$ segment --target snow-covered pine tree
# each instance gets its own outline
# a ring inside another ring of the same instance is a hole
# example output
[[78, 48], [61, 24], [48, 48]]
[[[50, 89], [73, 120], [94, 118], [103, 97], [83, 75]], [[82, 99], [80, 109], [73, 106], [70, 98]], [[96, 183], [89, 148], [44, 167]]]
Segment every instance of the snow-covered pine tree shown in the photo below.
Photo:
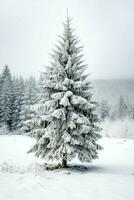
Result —
[[129, 107], [128, 114], [130, 118], [130, 119], [134, 119], [134, 103], [133, 101], [130, 105], [129, 103]]
[[121, 119], [125, 118], [128, 114], [128, 107], [123, 97], [124, 96], [120, 96], [119, 98], [118, 111], [118, 115], [120, 119]]
[[108, 104], [106, 100], [102, 100], [100, 106], [100, 116], [101, 120], [105, 120], [104, 119], [109, 117], [109, 108]]
[[45, 79], [44, 77], [44, 73], [41, 73], [40, 79], [39, 80], [36, 86], [36, 101], [35, 101], [36, 103], [31, 106], [32, 116], [30, 120], [27, 121], [31, 124], [31, 131], [29, 131], [29, 135], [36, 138], [37, 137], [38, 137], [36, 133], [36, 132], [38, 128], [38, 133], [40, 133], [42, 131], [43, 127], [46, 127], [46, 121], [43, 120], [44, 115], [44, 111], [45, 113], [48, 111], [44, 110], [44, 106], [46, 101], [48, 97], [48, 93], [46, 92], [46, 88], [44, 88], [44, 83]]
[[74, 35], [74, 31], [71, 27], [71, 21], [67, 16], [67, 20], [64, 24], [64, 34], [60, 38], [59, 45], [57, 45], [52, 56], [51, 66], [46, 68], [46, 70], [43, 74], [42, 80], [44, 78], [43, 86], [43, 90], [45, 99], [42, 99], [42, 104], [39, 109], [40, 113], [39, 118], [36, 122], [37, 126], [34, 128], [33, 133], [34, 137], [36, 137], [37, 141], [36, 143], [30, 151], [30, 152], [34, 152], [37, 157], [41, 156], [43, 158], [49, 160], [53, 160], [55, 159], [61, 163], [58, 167], [67, 167], [67, 162], [71, 160], [76, 157], [83, 162], [90, 162], [94, 159], [98, 157], [98, 152], [101, 148], [101, 146], [97, 144], [97, 140], [101, 137], [99, 133], [100, 129], [95, 123], [98, 121], [97, 116], [95, 113], [96, 103], [92, 101], [91, 84], [85, 71], [87, 67], [83, 62], [83, 55], [81, 54], [82, 48], [79, 44], [79, 39]]
[[14, 107], [13, 115], [12, 126], [12, 130], [16, 130], [19, 129], [21, 118], [21, 114], [23, 105], [24, 93], [24, 81], [22, 77], [18, 78], [15, 78], [14, 81], [14, 100], [13, 109]]
[[27, 133], [31, 131], [33, 124], [32, 120], [35, 116], [35, 112], [33, 108], [33, 107], [37, 102], [37, 89], [36, 80], [32, 77], [30, 77], [27, 81], [26, 79], [25, 86], [24, 95], [23, 99], [23, 103], [20, 116], [20, 121], [19, 125], [21, 130], [22, 131]]
[[26, 89], [27, 87], [26, 92], [29, 100], [29, 104], [31, 105], [35, 105], [36, 104], [38, 100], [37, 93], [37, 82], [35, 78], [31, 76], [30, 76], [28, 80], [26, 82]]
[[0, 125], [3, 126], [3, 125], [10, 129], [11, 131], [12, 123], [13, 106], [13, 84], [11, 74], [9, 69], [7, 65], [6, 65], [4, 69], [1, 77], [1, 81], [0, 96]]

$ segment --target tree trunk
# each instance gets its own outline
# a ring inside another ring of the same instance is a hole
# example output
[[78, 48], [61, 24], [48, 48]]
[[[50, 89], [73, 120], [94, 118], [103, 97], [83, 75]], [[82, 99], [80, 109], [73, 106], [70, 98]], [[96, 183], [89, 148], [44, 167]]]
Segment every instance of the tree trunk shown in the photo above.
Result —
[[50, 166], [52, 165], [46, 166], [46, 170], [54, 170], [64, 168], [68, 168], [67, 164], [67, 160], [66, 159], [62, 159], [62, 162], [55, 166]]
[[63, 159], [61, 164], [61, 168], [67, 168], [67, 160], [65, 159]]

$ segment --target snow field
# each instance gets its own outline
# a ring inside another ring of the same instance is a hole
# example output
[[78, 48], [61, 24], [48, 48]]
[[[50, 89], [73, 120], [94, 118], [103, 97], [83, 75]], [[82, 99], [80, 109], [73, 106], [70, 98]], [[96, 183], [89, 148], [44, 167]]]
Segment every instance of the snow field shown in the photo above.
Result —
[[[88, 170], [78, 170], [73, 168], [71, 169], [50, 171], [46, 171], [43, 166], [44, 161], [40, 159], [35, 158], [33, 154], [28, 154], [26, 153], [34, 142], [34, 140], [26, 136], [0, 136], [0, 200], [30, 200], [28, 199], [36, 200], [52, 200], [50, 199], [66, 200], [70, 199], [73, 200], [77, 199], [78, 200], [108, 200], [133, 200], [134, 198], [134, 140], [119, 139], [115, 139], [103, 138], [100, 142], [105, 149], [99, 153], [99, 159], [95, 161], [89, 166]], [[78, 164], [76, 160], [74, 164]]]

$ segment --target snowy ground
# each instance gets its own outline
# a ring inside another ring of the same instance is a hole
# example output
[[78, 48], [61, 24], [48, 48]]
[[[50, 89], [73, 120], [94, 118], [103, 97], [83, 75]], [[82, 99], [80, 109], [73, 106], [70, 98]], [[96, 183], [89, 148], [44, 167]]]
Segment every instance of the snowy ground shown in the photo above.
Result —
[[53, 199], [62, 200], [128, 200], [134, 200], [134, 140], [116, 139], [112, 139], [104, 138], [99, 142], [104, 146], [104, 150], [100, 152], [99, 160], [94, 161], [87, 171], [79, 170], [69, 170], [45, 171], [42, 164], [41, 160], [36, 158], [31, 154], [26, 153], [34, 142], [32, 139], [25, 136], [6, 136], [2, 135], [4, 136], [0, 136], [0, 200], [49, 200]]

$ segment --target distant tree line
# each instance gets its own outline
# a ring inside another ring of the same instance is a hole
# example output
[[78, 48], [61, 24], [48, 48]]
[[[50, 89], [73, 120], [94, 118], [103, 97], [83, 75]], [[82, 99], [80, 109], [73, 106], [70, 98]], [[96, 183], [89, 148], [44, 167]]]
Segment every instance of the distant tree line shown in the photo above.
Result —
[[115, 100], [118, 102], [114, 103], [116, 104], [110, 105], [107, 100], [103, 100], [99, 103], [98, 108], [98, 112], [100, 120], [102, 121], [108, 118], [108, 119], [113, 120], [121, 119], [122, 120], [126, 118], [134, 119], [134, 102], [126, 101], [124, 97], [121, 95], [120, 95], [118, 100]]

